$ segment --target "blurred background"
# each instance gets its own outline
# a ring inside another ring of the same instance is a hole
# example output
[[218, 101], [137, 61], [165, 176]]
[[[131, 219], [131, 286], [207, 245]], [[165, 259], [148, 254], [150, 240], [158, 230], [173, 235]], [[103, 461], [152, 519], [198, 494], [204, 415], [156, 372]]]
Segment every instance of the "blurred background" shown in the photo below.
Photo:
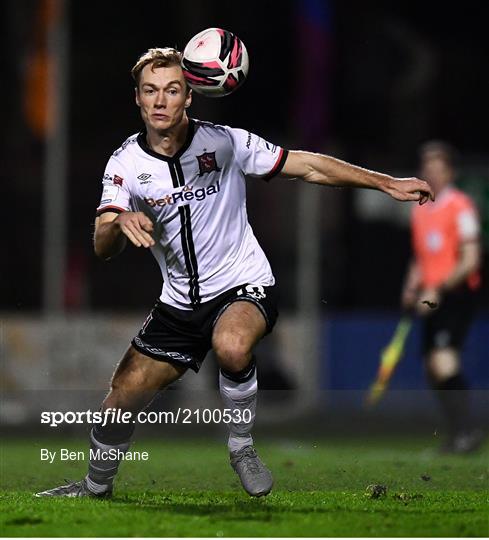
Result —
[[[477, 399], [485, 399], [489, 385], [489, 158], [487, 128], [489, 124], [486, 25], [478, 3], [421, 5], [324, 0], [234, 3], [214, 0], [183, 2], [141, 2], [46, 0], [2, 0], [3, 82], [0, 88], [3, 111], [1, 156], [4, 227], [1, 290], [2, 328], [2, 421], [9, 425], [38, 424], [39, 410], [97, 407], [115, 365], [161, 291], [160, 273], [150, 254], [130, 248], [110, 264], [96, 259], [92, 249], [94, 213], [100, 199], [103, 170], [111, 153], [131, 134], [142, 129], [129, 71], [141, 53], [153, 46], [174, 46], [182, 50], [190, 37], [208, 26], [225, 27], [240, 36], [250, 53], [250, 74], [244, 86], [232, 96], [214, 100], [195, 95], [190, 115], [201, 119], [248, 129], [281, 146], [325, 152], [365, 167], [400, 176], [416, 175], [419, 144], [434, 137], [449, 140], [461, 153], [458, 185], [473, 196], [482, 218], [484, 255], [483, 282], [477, 319], [468, 338], [464, 362]], [[377, 192], [319, 188], [277, 178], [269, 184], [250, 178], [248, 208], [251, 224], [274, 269], [280, 297], [281, 316], [275, 332], [259, 346], [262, 387], [267, 392], [263, 401], [262, 422], [277, 423], [288, 415], [313, 415], [330, 419], [338, 413], [363, 418], [362, 399], [377, 370], [380, 351], [388, 341], [398, 320], [401, 285], [410, 255], [409, 204], [400, 204]], [[400, 414], [436, 425], [436, 408], [424, 381], [419, 345], [419, 328], [415, 327], [389, 393], [374, 418], [398, 419]], [[217, 400], [215, 364], [210, 358], [199, 378], [189, 373], [169, 402], [197, 406]]]

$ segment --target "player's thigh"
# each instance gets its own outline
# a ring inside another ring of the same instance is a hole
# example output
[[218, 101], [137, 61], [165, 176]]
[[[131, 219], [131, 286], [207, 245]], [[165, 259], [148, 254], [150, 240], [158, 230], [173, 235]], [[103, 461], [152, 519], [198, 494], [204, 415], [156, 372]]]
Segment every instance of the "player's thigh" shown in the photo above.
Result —
[[257, 306], [250, 302], [246, 301], [235, 301], [228, 306], [220, 316], [214, 327], [212, 335], [212, 346], [220, 362], [228, 358], [232, 363], [235, 359], [238, 363], [240, 358], [244, 358], [251, 354], [253, 348], [264, 335], [267, 331], [267, 324], [263, 314]]
[[145, 355], [130, 346], [114, 372], [111, 383], [111, 390], [103, 405], [107, 406], [137, 409], [149, 402], [159, 390], [164, 388], [182, 376], [187, 371], [185, 367], [171, 364], [168, 362], [156, 360]]

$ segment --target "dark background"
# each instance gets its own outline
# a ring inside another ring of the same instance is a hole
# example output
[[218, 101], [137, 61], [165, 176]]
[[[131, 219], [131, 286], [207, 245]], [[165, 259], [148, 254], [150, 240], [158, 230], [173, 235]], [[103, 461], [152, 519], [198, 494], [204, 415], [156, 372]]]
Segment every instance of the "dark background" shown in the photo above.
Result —
[[[321, 150], [363, 166], [402, 176], [415, 175], [418, 144], [433, 137], [451, 141], [462, 153], [461, 180], [473, 179], [479, 190], [487, 194], [488, 173], [487, 128], [489, 124], [487, 60], [487, 21], [481, 14], [481, 4], [395, 3], [311, 2], [328, 9], [328, 19], [323, 28], [327, 74], [324, 81], [324, 65], [317, 66], [318, 84], [325, 95], [318, 112], [322, 119], [322, 138], [305, 136], [305, 120], [298, 106], [317, 90], [314, 79], [303, 77], [304, 67], [315, 61], [297, 45], [304, 39], [304, 2], [142, 2], [88, 1], [70, 3], [70, 113], [68, 196], [69, 265], [66, 289], [67, 310], [148, 309], [161, 289], [159, 271], [151, 256], [130, 248], [118, 259], [108, 264], [98, 261], [92, 253], [91, 241], [95, 209], [100, 199], [102, 174], [108, 157], [127, 137], [142, 126], [133, 99], [133, 86], [129, 71], [141, 53], [152, 46], [174, 46], [183, 49], [189, 37], [209, 26], [222, 26], [240, 35], [250, 53], [250, 72], [246, 84], [234, 95], [215, 101], [195, 96], [191, 116], [248, 129], [289, 148]], [[3, 67], [0, 94], [2, 106], [2, 190], [4, 225], [1, 291], [2, 307], [14, 311], [37, 311], [41, 309], [43, 204], [43, 140], [30, 132], [25, 114], [25, 78], [30, 68], [29, 55], [36, 46], [36, 0], [2, 2]], [[321, 231], [322, 298], [328, 299], [328, 309], [397, 308], [402, 278], [409, 255], [409, 229], [386, 219], [366, 220], [355, 210], [352, 190], [322, 190], [319, 195], [325, 211]], [[268, 185], [255, 180], [249, 181], [249, 214], [255, 233], [268, 255], [277, 278], [283, 309], [294, 309], [296, 294], [289, 294], [295, 285], [297, 212], [297, 185], [277, 178]], [[487, 227], [488, 220], [486, 199], [477, 200]], [[481, 296], [481, 303], [487, 307], [487, 287]]]

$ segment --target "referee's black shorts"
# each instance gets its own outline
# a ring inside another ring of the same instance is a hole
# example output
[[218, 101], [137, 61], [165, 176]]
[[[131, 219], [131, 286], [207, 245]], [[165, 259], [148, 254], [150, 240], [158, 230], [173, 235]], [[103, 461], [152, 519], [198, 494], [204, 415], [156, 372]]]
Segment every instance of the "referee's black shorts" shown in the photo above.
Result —
[[228, 306], [237, 301], [246, 301], [255, 304], [263, 315], [267, 325], [267, 333], [271, 332], [276, 322], [278, 315], [275, 296], [275, 287], [266, 287], [250, 284], [244, 284], [229, 290], [208, 302], [203, 303], [192, 310], [181, 310], [157, 300], [157, 301], [138, 334], [132, 341], [133, 347], [141, 353], [154, 359], [185, 366], [198, 372], [207, 353], [212, 348], [212, 334], [214, 326], [220, 316]]
[[438, 308], [426, 316], [423, 327], [422, 342], [422, 348], [425, 355], [434, 349], [450, 347], [459, 350], [462, 348], [467, 334], [474, 317], [476, 309], [476, 293], [470, 289], [466, 284], [457, 289], [446, 293], [442, 298]]

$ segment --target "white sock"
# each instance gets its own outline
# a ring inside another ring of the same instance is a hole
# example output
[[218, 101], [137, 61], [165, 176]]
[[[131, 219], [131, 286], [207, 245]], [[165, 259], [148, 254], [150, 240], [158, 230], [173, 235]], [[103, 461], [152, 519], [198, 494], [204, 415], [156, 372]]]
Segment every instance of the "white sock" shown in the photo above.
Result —
[[228, 442], [228, 448], [231, 453], [253, 444], [251, 433], [256, 413], [257, 385], [256, 368], [251, 378], [245, 382], [236, 382], [229, 379], [220, 373], [219, 378], [220, 391], [224, 404], [225, 409], [229, 409], [233, 420], [239, 412], [241, 419], [250, 420], [245, 422], [232, 422], [228, 424], [230, 432]]
[[98, 458], [98, 453], [106, 453], [111, 450], [115, 450], [125, 452], [129, 449], [130, 441], [114, 445], [108, 445], [100, 442], [95, 437], [92, 429], [90, 436], [91, 445], [90, 450], [89, 471], [85, 479], [89, 490], [93, 492], [99, 494], [111, 489], [113, 484], [114, 478], [118, 470], [120, 459], [114, 458]]
[[99, 494], [105, 493], [111, 486], [103, 484], [99, 484], [95, 482], [90, 478], [88, 474], [87, 474], [85, 478], [86, 483], [88, 488], [92, 493]]

